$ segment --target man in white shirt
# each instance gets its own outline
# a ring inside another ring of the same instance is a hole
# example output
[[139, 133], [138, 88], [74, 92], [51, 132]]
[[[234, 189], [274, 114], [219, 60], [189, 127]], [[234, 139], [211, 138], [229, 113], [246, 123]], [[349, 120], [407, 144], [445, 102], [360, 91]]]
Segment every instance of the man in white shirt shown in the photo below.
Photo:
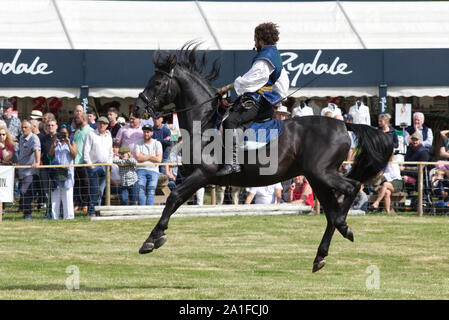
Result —
[[332, 114], [332, 118], [339, 115], [342, 116], [342, 114], [341, 110], [336, 104], [332, 103], [328, 103], [328, 105], [327, 107], [322, 109], [321, 112], [321, 116], [325, 116], [326, 112], [331, 112]]
[[282, 200], [282, 185], [280, 182], [275, 184], [267, 186], [259, 187], [251, 187], [244, 204], [250, 204], [255, 197], [255, 204], [276, 204], [274, 203], [280, 204]]
[[138, 166], [136, 171], [138, 178], [138, 205], [153, 205], [156, 190], [159, 177], [159, 170], [158, 166], [152, 163], [161, 163], [163, 151], [161, 143], [159, 141], [152, 139], [153, 133], [153, 127], [149, 124], [147, 124], [142, 127], [143, 135], [143, 140], [139, 141], [135, 146], [134, 153], [135, 151], [135, 158], [138, 163], [144, 163], [149, 164], [144, 166]]
[[351, 114], [353, 118], [353, 123], [358, 124], [372, 125], [371, 124], [371, 123], [369, 107], [363, 104], [362, 100], [357, 100], [355, 105], [351, 106], [349, 112], [350, 116]]
[[[287, 73], [282, 65], [282, 59], [279, 52], [276, 47], [279, 36], [277, 25], [270, 23], [262, 23], [256, 27], [254, 36], [255, 46], [258, 52], [252, 63], [250, 70], [242, 76], [240, 76], [232, 83], [220, 89], [222, 94], [234, 88], [239, 98], [231, 109], [230, 115], [226, 119], [223, 124], [225, 131], [233, 130], [245, 123], [260, 118], [272, 118], [274, 112], [273, 107], [288, 95], [289, 81]], [[232, 146], [226, 146], [225, 160], [225, 164], [217, 173], [218, 176], [222, 176], [237, 172], [240, 172], [241, 168], [237, 161], [235, 133]]]
[[292, 117], [299, 116], [297, 117], [308, 116], [313, 116], [314, 114], [313, 109], [307, 105], [304, 101], [300, 101], [298, 105], [299, 106], [294, 107], [292, 111]]
[[[106, 163], [112, 163], [113, 158], [112, 139], [111, 133], [107, 130], [109, 123], [108, 119], [103, 116], [97, 119], [97, 129], [87, 133], [83, 148], [83, 156], [85, 164]], [[92, 166], [87, 168], [89, 179], [89, 197], [88, 216], [95, 216], [96, 214], [94, 207], [96, 206], [100, 206], [106, 183], [106, 166]]]

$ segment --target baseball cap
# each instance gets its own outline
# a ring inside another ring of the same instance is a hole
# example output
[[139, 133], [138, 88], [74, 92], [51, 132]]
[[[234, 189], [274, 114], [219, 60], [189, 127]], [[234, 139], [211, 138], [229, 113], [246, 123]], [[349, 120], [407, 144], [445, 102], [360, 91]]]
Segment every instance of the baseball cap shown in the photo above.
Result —
[[155, 119], [159, 118], [163, 116], [161, 112], [155, 112], [155, 118], [154, 116]]
[[148, 130], [153, 131], [153, 126], [149, 124], [145, 124], [142, 128], [142, 130]]
[[350, 114], [345, 114], [343, 117], [345, 121], [352, 120], [353, 120], [353, 116]]
[[411, 139], [420, 140], [421, 140], [420, 134], [417, 132], [415, 132], [415, 133], [411, 135]]
[[102, 116], [98, 118], [97, 121], [97, 122], [101, 122], [104, 123], [109, 124], [109, 120], [104, 116]]

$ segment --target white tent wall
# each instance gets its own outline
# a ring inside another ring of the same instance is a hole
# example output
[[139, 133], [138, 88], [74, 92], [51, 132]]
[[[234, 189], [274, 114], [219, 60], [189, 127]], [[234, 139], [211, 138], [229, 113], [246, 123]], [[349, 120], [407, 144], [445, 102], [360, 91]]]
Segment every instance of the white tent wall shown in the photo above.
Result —
[[[0, 48], [41, 49], [137, 49], [141, 50], [168, 49], [177, 49], [191, 39], [204, 40], [203, 49], [248, 50], [253, 47], [253, 29], [259, 23], [270, 19], [280, 26], [281, 35], [278, 46], [281, 50], [292, 49], [356, 49], [425, 48], [449, 48], [449, 1], [316, 1], [233, 2], [229, 1], [102, 1], [80, 0], [2, 0], [0, 14]], [[378, 87], [358, 88], [304, 88], [294, 96], [378, 96]], [[0, 88], [0, 96], [35, 96], [39, 90], [44, 97], [68, 97], [79, 96], [79, 88], [50, 89], [30, 88]], [[427, 96], [448, 95], [448, 88], [428, 87], [400, 88], [388, 87], [388, 94], [394, 96]], [[90, 88], [89, 94], [95, 97], [134, 97], [139, 90], [134, 88]]]

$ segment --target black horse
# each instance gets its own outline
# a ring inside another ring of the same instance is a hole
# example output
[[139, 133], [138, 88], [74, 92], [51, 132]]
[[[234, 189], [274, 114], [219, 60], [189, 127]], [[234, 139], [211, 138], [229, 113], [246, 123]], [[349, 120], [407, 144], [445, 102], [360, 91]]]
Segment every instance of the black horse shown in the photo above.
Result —
[[[251, 164], [243, 163], [241, 172], [222, 177], [215, 176], [221, 164], [202, 161], [194, 163], [191, 158], [206, 147], [211, 142], [211, 138], [195, 139], [185, 139], [184, 134], [190, 137], [215, 129], [218, 109], [217, 89], [210, 84], [211, 79], [217, 76], [219, 71], [217, 59], [214, 63], [211, 72], [206, 76], [202, 74], [205, 66], [206, 52], [200, 57], [197, 51], [197, 45], [192, 48], [190, 43], [176, 53], [162, 53], [158, 51], [154, 54], [155, 73], [150, 79], [146, 87], [136, 100], [133, 110], [134, 115], [141, 118], [151, 116], [157, 111], [164, 112], [177, 112], [180, 126], [183, 130], [183, 166], [187, 176], [181, 185], [170, 193], [160, 219], [138, 252], [142, 254], [151, 252], [164, 244], [166, 240], [165, 231], [168, 227], [170, 216], [200, 188], [207, 185], [260, 186], [270, 185], [302, 174], [307, 178], [324, 210], [327, 221], [327, 226], [313, 263], [313, 272], [323, 268], [335, 228], [346, 238], [353, 242], [353, 233], [346, 222], [347, 213], [362, 183], [375, 177], [386, 165], [393, 151], [393, 144], [390, 138], [381, 131], [366, 125], [347, 124], [340, 120], [319, 116], [295, 117], [284, 121], [284, 129], [277, 139], [277, 168], [273, 174], [262, 176], [260, 169], [268, 166], [258, 159]], [[357, 154], [350, 172], [344, 176], [339, 171], [342, 162], [346, 160], [351, 145], [348, 130], [353, 131], [357, 138]], [[270, 141], [260, 152], [270, 153]], [[245, 159], [248, 159], [248, 151], [245, 151]], [[201, 150], [197, 148], [200, 141]], [[194, 121], [201, 124], [195, 126]], [[188, 153], [188, 160], [184, 157]]]

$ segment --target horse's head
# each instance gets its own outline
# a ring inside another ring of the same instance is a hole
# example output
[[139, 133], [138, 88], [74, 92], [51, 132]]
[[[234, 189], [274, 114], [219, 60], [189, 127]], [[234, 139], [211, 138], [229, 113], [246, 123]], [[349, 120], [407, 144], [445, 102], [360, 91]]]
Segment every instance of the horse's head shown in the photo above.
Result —
[[155, 67], [155, 74], [151, 77], [143, 91], [139, 95], [133, 107], [133, 114], [135, 117], [142, 118], [154, 117], [156, 112], [161, 111], [162, 107], [171, 104], [175, 99], [178, 89], [174, 76], [175, 68], [177, 61], [176, 55], [170, 55], [163, 58], [159, 51], [158, 51], [153, 59]]

